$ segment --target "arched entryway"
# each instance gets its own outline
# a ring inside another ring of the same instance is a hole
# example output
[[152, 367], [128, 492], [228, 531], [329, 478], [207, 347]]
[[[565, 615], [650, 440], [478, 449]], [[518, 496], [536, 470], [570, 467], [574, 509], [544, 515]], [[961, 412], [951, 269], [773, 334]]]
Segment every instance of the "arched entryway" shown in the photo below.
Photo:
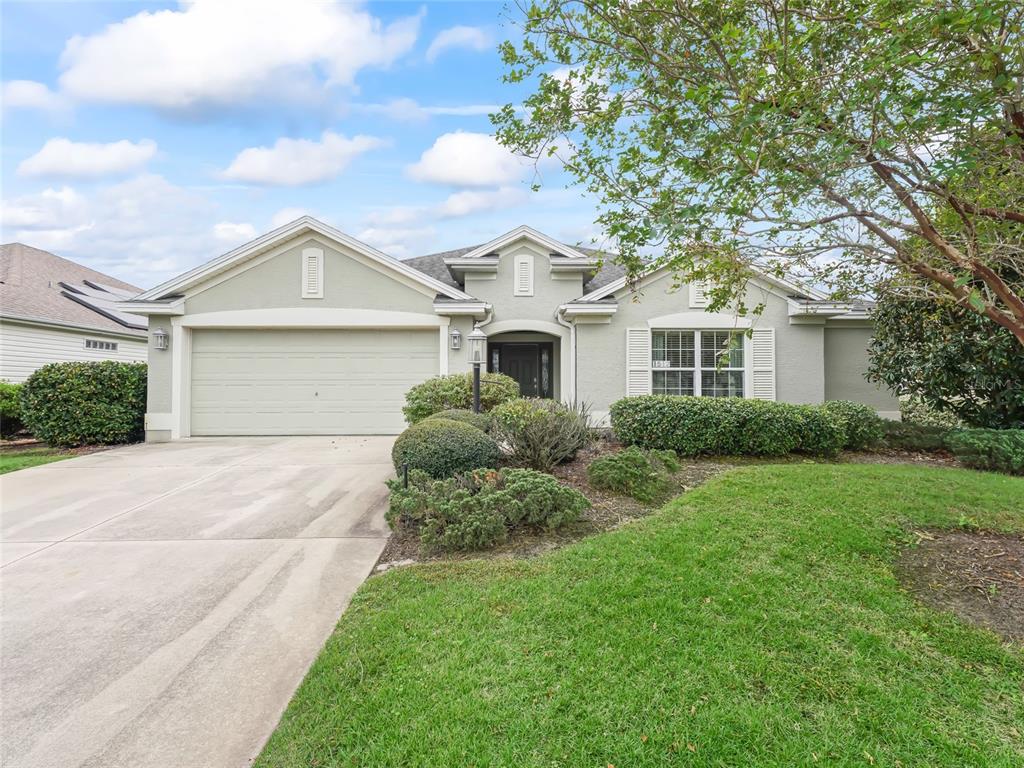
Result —
[[524, 397], [561, 398], [560, 363], [560, 338], [544, 333], [524, 331], [488, 335], [487, 345], [488, 359], [487, 370], [493, 372], [499, 372], [512, 377], [520, 384], [520, 391]]

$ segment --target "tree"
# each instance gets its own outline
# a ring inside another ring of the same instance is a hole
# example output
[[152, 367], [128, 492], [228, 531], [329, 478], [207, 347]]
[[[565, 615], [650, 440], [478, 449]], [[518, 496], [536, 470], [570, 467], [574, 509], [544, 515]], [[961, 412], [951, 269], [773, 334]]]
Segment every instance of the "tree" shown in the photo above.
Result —
[[628, 276], [635, 279], [650, 266], [641, 254], [653, 245], [662, 251], [654, 265], [666, 264], [685, 276], [711, 280], [713, 308], [738, 301], [752, 266], [777, 274], [794, 273], [829, 287], [837, 299], [872, 293], [895, 276], [913, 276], [930, 297], [948, 296], [1008, 331], [1024, 346], [1024, 298], [999, 275], [1024, 272], [1024, 2], [1012, 0], [543, 0], [522, 7], [523, 42], [501, 46], [510, 84], [540, 79], [521, 109], [509, 104], [493, 117], [500, 142], [534, 160], [553, 155], [600, 203], [599, 223], [617, 246]]
[[988, 319], [961, 305], [951, 298], [937, 299], [928, 296], [913, 285], [902, 285], [883, 290], [874, 314], [875, 334], [869, 350], [870, 361], [868, 378], [885, 385], [897, 394], [916, 397], [932, 408], [955, 415], [963, 421], [974, 426], [1003, 429], [1024, 427], [1024, 357], [1013, 335], [1006, 329], [993, 326]]

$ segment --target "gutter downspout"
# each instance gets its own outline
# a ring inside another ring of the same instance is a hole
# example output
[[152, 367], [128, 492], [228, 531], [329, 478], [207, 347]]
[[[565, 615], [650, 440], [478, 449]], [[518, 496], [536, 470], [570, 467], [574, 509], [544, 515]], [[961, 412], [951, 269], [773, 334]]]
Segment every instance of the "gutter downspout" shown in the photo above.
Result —
[[569, 321], [564, 319], [561, 309], [557, 309], [555, 313], [556, 322], [570, 330], [570, 375], [569, 390], [571, 394], [571, 400], [563, 396], [563, 400], [575, 405], [577, 401], [576, 379], [577, 375], [577, 345], [576, 326], [575, 321]]

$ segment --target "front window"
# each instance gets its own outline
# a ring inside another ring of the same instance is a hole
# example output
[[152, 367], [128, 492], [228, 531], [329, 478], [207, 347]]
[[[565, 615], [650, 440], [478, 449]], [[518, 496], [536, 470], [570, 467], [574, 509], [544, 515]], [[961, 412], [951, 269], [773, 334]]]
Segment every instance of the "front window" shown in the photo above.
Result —
[[715, 397], [744, 397], [744, 347], [742, 334], [729, 331], [656, 330], [652, 332], [652, 394], [691, 395]]

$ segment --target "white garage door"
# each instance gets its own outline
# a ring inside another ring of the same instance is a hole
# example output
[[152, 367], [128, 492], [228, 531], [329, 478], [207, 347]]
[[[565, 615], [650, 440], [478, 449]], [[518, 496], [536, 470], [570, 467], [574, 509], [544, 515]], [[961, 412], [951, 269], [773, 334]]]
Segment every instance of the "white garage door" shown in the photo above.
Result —
[[439, 332], [435, 330], [195, 330], [192, 340], [191, 434], [200, 435], [398, 434], [405, 426], [401, 410], [407, 389], [439, 373]]

